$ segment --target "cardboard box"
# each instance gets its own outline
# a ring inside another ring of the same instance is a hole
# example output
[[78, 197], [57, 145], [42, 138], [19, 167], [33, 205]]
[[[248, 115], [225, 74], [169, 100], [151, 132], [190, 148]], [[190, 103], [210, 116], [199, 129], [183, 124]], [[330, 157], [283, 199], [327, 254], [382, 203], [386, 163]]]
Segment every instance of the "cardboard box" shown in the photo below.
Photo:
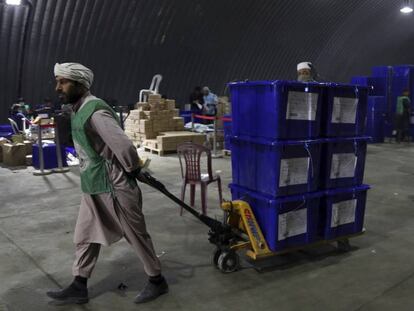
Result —
[[0, 146], [2, 147], [3, 155], [3, 161], [5, 165], [10, 166], [25, 166], [26, 164], [26, 145], [22, 143], [12, 144], [7, 143]]
[[163, 97], [159, 94], [149, 94], [148, 99], [148, 101], [156, 100], [160, 101], [162, 98]]
[[175, 100], [171, 99], [167, 99], [166, 102], [167, 108], [168, 110], [172, 110], [176, 108], [175, 104]]
[[152, 132], [153, 130], [153, 122], [150, 120], [142, 120], [140, 123], [139, 128], [139, 132], [143, 133]]
[[148, 119], [155, 118], [157, 116], [158, 112], [159, 111], [142, 111], [145, 117], [144, 118], [144, 119]]
[[136, 109], [138, 110], [136, 111], [149, 110], [149, 106], [148, 103], [144, 102], [137, 102], [134, 106], [135, 110]]
[[33, 156], [30, 154], [31, 155], [26, 155], [26, 166], [32, 166], [33, 164], [33, 159], [32, 161]]
[[32, 147], [33, 143], [31, 141], [27, 140], [26, 139], [23, 143], [25, 144], [26, 148], [26, 155], [32, 155]]
[[2, 148], [1, 146], [4, 144], [9, 143], [11, 142], [7, 139], [3, 137], [0, 137], [0, 161], [1, 163], [3, 160], [3, 155]]
[[12, 142], [15, 143], [23, 143], [24, 139], [24, 135], [22, 134], [13, 134], [11, 138]]
[[175, 117], [179, 117], [179, 109], [172, 109], [172, 116]]

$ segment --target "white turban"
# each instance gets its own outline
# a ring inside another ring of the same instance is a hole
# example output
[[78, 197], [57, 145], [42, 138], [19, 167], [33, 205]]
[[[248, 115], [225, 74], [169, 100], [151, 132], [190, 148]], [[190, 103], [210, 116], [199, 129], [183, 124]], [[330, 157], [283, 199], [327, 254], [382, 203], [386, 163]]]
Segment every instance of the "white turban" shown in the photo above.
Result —
[[78, 63], [64, 63], [60, 64], [56, 63], [54, 67], [54, 72], [55, 76], [60, 76], [64, 78], [79, 82], [83, 85], [89, 90], [93, 82], [94, 75], [92, 71], [88, 68]]
[[297, 65], [297, 71], [304, 69], [309, 69], [310, 71], [312, 64], [313, 63], [307, 62], [302, 62], [298, 64]]

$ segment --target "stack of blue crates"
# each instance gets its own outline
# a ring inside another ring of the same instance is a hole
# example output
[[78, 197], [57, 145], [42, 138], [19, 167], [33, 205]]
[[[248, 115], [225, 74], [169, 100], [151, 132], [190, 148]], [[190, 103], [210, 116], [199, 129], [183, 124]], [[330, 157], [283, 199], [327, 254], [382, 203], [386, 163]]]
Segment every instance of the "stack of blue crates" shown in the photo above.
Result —
[[[381, 136], [389, 137], [393, 137], [393, 130], [395, 129], [394, 118], [396, 110], [397, 97], [402, 95], [404, 90], [408, 90], [410, 94], [411, 104], [411, 110], [414, 111], [414, 65], [399, 65], [395, 66], [376, 66], [372, 68], [372, 77], [358, 76], [352, 78], [351, 83], [373, 87], [370, 93], [374, 98], [369, 100], [371, 104], [378, 103], [377, 111], [382, 113], [368, 114], [368, 122], [372, 121], [376, 124], [367, 127], [367, 134], [374, 137], [373, 142], [382, 142]], [[414, 122], [411, 122], [410, 135], [414, 137]]]
[[311, 243], [321, 239], [331, 239], [362, 231], [367, 186], [362, 185], [367, 138], [362, 136], [365, 130], [367, 108], [368, 88], [348, 85], [309, 83], [279, 81], [234, 82], [229, 84], [232, 104], [232, 131], [231, 140], [233, 181], [230, 186], [233, 199], [242, 199], [250, 204], [271, 250], [276, 251]]

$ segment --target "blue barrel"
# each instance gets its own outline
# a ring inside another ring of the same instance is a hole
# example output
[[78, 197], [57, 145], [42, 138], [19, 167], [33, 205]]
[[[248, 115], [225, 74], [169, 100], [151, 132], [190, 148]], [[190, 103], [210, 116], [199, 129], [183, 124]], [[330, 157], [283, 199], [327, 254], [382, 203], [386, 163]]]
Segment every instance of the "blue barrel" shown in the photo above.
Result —
[[233, 135], [242, 135], [261, 138], [287, 140], [290, 139], [302, 139], [315, 138], [320, 135], [320, 127], [322, 104], [322, 86], [317, 83], [303, 83], [295, 81], [279, 81], [233, 82], [229, 84], [231, 95], [233, 127]]
[[327, 189], [347, 187], [357, 186], [362, 184], [364, 172], [368, 137], [359, 137], [357, 138], [337, 138], [327, 139], [322, 149], [321, 166], [321, 185], [323, 189]]
[[[58, 166], [57, 156], [56, 149], [56, 145], [54, 144], [44, 144], [43, 146], [44, 168], [45, 169], [50, 169], [57, 168]], [[39, 155], [38, 144], [33, 144], [32, 149], [32, 164], [34, 168], [39, 169], [40, 169]], [[62, 159], [62, 164], [63, 166], [67, 166], [65, 147], [63, 146], [61, 147]]]
[[231, 191], [233, 200], [240, 199], [249, 203], [269, 247], [273, 251], [280, 251], [287, 248], [296, 247], [312, 243], [318, 240], [319, 214], [319, 205], [323, 192], [309, 193], [299, 195], [276, 198], [270, 197], [244, 188], [234, 184], [229, 185]]
[[367, 128], [366, 126], [366, 136], [370, 136], [371, 138], [370, 142], [375, 143], [383, 143], [384, 141], [385, 133], [384, 129], [385, 125], [386, 105], [386, 100], [384, 96], [370, 96], [368, 99]]
[[325, 92], [325, 99], [323, 113], [322, 134], [327, 137], [340, 137], [359, 136], [363, 135], [365, 131], [367, 108], [367, 103], [369, 87], [352, 85], [338, 84], [331, 84], [333, 83], [327, 85]]
[[366, 185], [360, 185], [362, 186], [343, 189], [335, 189], [326, 191], [325, 196], [321, 199], [320, 214], [320, 234], [324, 239], [329, 240], [335, 239], [340, 237], [358, 233], [363, 230], [367, 192], [370, 187]]
[[319, 188], [320, 159], [322, 144], [321, 140], [297, 141], [270, 141], [262, 139], [245, 137], [239, 137], [235, 136], [231, 138], [232, 156], [232, 167], [233, 183], [237, 184], [251, 190], [274, 196], [283, 196], [315, 191]]

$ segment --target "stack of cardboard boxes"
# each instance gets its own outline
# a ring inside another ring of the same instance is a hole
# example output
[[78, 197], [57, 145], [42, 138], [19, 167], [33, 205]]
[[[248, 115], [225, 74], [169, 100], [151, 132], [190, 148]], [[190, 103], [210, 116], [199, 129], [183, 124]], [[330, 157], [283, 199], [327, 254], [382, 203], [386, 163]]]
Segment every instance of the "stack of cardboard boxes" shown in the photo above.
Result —
[[169, 99], [164, 99], [158, 94], [149, 95], [148, 102], [138, 103], [135, 106], [136, 109], [130, 111], [130, 115], [125, 122], [125, 132], [130, 139], [137, 145], [141, 145], [147, 148], [163, 151], [173, 151], [177, 149], [178, 144], [189, 141], [202, 144], [205, 142], [205, 135], [184, 131], [184, 121], [182, 117], [179, 117], [179, 109], [175, 109], [175, 100]]
[[132, 141], [137, 144], [141, 144], [145, 139], [154, 139], [158, 136], [160, 132], [171, 131], [179, 131], [184, 129], [184, 122], [183, 118], [179, 117], [179, 109], [175, 109], [175, 100], [169, 99], [164, 99], [158, 94], [149, 95], [148, 102], [142, 103], [137, 103], [135, 109], [130, 111], [130, 115], [125, 122], [125, 132]]

